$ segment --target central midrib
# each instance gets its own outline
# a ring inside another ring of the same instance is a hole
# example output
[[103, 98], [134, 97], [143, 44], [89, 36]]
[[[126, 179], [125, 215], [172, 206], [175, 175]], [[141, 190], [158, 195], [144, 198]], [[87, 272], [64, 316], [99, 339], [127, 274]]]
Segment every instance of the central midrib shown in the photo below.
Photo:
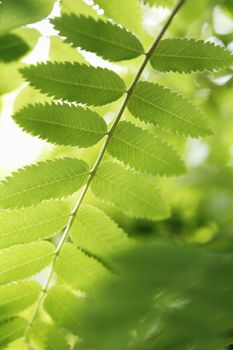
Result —
[[[34, 74], [34, 78], [37, 78], [42, 80], [55, 82], [60, 83], [64, 85], [68, 85], [82, 87], [90, 88], [96, 90], [103, 90], [112, 91], [123, 92], [126, 90], [124, 89], [119, 89], [121, 88], [116, 89], [109, 87], [92, 85], [88, 84], [85, 84], [77, 82], [65, 81], [57, 78], [51, 77], [38, 76]], [[37, 85], [35, 84], [34, 84], [35, 86]]]
[[118, 136], [116, 136], [116, 134], [112, 137], [115, 138], [121, 141], [121, 142], [126, 144], [127, 145], [132, 147], [148, 156], [169, 166], [170, 167], [172, 167], [172, 165], [164, 160], [158, 157], [157, 157], [153, 154], [147, 152], [143, 149], [141, 149], [134, 144], [132, 144], [128, 142], [127, 141], [122, 139]]
[[134, 93], [133, 95], [135, 98], [140, 100], [147, 104], [151, 105], [156, 108], [162, 110], [162, 111], [172, 115], [178, 119], [179, 119], [189, 124], [198, 128], [199, 128], [199, 126], [193, 122], [178, 115], [169, 110], [166, 109], [158, 105], [153, 102], [151, 102]]
[[40, 185], [31, 187], [27, 189], [19, 191], [15, 193], [8, 196], [3, 197], [0, 199], [0, 203], [3, 200], [11, 198], [15, 196], [17, 196], [23, 193], [30, 192], [32, 190], [48, 186], [56, 183], [63, 182], [68, 179], [71, 179], [77, 177], [83, 176], [87, 176], [89, 174], [87, 173], [82, 173], [84, 174], [80, 174], [71, 176], [62, 177], [64, 178], [56, 180]]
[[119, 44], [119, 42], [117, 42], [105, 39], [105, 38], [88, 33], [84, 33], [76, 30], [72, 30], [71, 28], [68, 28], [69, 31], [74, 33], [76, 34], [80, 34], [91, 38], [96, 39], [99, 41], [100, 41], [114, 45], [122, 48], [127, 49], [130, 51], [143, 54], [143, 51], [140, 51], [122, 44], [123, 43]]
[[103, 135], [106, 133], [96, 130], [86, 129], [79, 127], [72, 126], [67, 124], [60, 123], [56, 121], [57, 122], [47, 120], [45, 121], [40, 119], [36, 119], [24, 117], [23, 120], [27, 120], [29, 121], [36, 122], [40, 123], [47, 124], [55, 125], [72, 129], [77, 130], [78, 130], [95, 134], [99, 134]]

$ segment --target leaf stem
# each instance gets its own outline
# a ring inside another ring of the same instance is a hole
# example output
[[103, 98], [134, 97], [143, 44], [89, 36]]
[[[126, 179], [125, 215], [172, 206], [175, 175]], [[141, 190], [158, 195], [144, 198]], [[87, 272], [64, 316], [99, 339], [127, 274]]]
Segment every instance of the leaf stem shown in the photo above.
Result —
[[126, 96], [124, 100], [121, 108], [112, 126], [107, 134], [106, 139], [93, 167], [90, 173], [87, 181], [74, 207], [68, 222], [65, 228], [60, 241], [59, 242], [54, 253], [49, 274], [44, 287], [37, 302], [33, 315], [29, 323], [25, 333], [25, 337], [27, 341], [32, 327], [36, 319], [39, 312], [40, 307], [47, 292], [49, 288], [55, 269], [56, 261], [67, 238], [71, 227], [72, 227], [74, 220], [83, 201], [87, 192], [88, 191], [106, 151], [113, 134], [121, 118], [137, 84], [145, 68], [151, 57], [154, 53], [159, 43], [172, 21], [175, 16], [186, 0], [179, 0], [162, 29], [161, 30], [158, 36], [148, 51], [145, 55], [145, 58], [138, 71], [131, 85], [127, 91]]

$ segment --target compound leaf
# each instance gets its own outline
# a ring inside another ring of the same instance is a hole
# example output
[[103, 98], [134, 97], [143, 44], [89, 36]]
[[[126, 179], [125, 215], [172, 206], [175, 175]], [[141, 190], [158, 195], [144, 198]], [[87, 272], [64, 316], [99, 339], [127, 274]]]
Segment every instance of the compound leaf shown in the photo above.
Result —
[[190, 102], [187, 98], [159, 85], [143, 81], [138, 83], [128, 104], [128, 109], [136, 118], [159, 127], [172, 133], [177, 133], [186, 136], [196, 137], [201, 136], [205, 136], [211, 134], [208, 123], [200, 110]]
[[78, 190], [86, 181], [89, 171], [89, 167], [85, 161], [74, 158], [59, 158], [61, 159], [50, 160], [36, 163], [36, 164], [24, 167], [3, 180], [0, 184], [0, 208], [17, 208], [24, 207], [39, 203], [43, 200], [61, 198], [70, 195]]
[[107, 127], [104, 121], [96, 112], [77, 106], [77, 107], [66, 105], [57, 105], [53, 103], [44, 105], [42, 104], [30, 105], [16, 113], [13, 118], [24, 130], [47, 141], [60, 145], [66, 145], [84, 147], [89, 147], [95, 144], [103, 138], [107, 132]]
[[109, 154], [121, 161], [137, 170], [155, 175], [177, 175], [182, 174], [185, 170], [185, 166], [173, 148], [159, 138], [154, 136], [147, 131], [135, 126], [129, 122], [123, 121], [118, 124], [108, 147]]
[[114, 72], [103, 68], [96, 68], [89, 66], [80, 64], [76, 62], [74, 63], [67, 62], [63, 63], [49, 63], [41, 63], [35, 66], [32, 66], [21, 69], [21, 71], [25, 79], [30, 82], [31, 86], [35, 87], [50, 96], [53, 96], [58, 99], [66, 100], [72, 102], [84, 103], [84, 104], [97, 106], [106, 104], [116, 100], [122, 96], [126, 89], [124, 81]]
[[114, 61], [118, 61], [130, 59], [140, 56], [144, 51], [142, 45], [136, 37], [125, 29], [110, 22], [106, 22], [102, 20], [97, 21], [90, 17], [72, 15], [64, 15], [59, 18], [55, 18], [52, 22], [60, 33], [60, 35], [66, 37], [66, 41], [72, 44], [76, 47], [79, 47], [87, 51], [93, 52], [107, 60]]
[[151, 59], [151, 64], [154, 69], [164, 72], [172, 71], [182, 73], [188, 73], [200, 71], [211, 71], [218, 70], [233, 64], [233, 56], [228, 50], [209, 42], [205, 42], [201, 40], [196, 41], [195, 39], [185, 39], [175, 38], [173, 39], [165, 39], [160, 42], [154, 54]]
[[4, 249], [0, 251], [0, 264], [1, 268], [0, 275], [0, 284], [5, 284], [9, 282], [23, 279], [31, 276], [37, 273], [47, 266], [51, 260], [54, 249], [52, 244], [48, 242], [34, 242], [29, 244], [15, 246], [10, 248]]
[[136, 174], [120, 165], [109, 161], [105, 161], [100, 166], [92, 183], [92, 191], [97, 197], [109, 204], [112, 205], [129, 216], [151, 220], [157, 220], [166, 218], [169, 214], [169, 210], [156, 186], [155, 180], [149, 178], [140, 174]]
[[49, 238], [65, 226], [71, 213], [70, 205], [68, 203], [57, 201], [49, 201], [47, 202], [43, 202], [34, 207], [21, 208], [11, 211], [0, 211], [0, 248], [6, 248], [12, 245], [34, 241], [44, 238]]

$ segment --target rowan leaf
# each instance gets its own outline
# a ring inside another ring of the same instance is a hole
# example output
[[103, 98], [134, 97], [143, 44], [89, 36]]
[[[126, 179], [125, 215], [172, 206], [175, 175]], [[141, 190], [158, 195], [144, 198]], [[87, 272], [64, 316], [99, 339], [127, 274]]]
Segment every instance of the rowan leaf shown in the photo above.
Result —
[[55, 26], [61, 36], [66, 37], [66, 41], [70, 43], [74, 46], [89, 51], [93, 52], [107, 60], [114, 61], [118, 61], [130, 59], [137, 57], [143, 54], [144, 51], [141, 43], [135, 36], [124, 28], [116, 25], [109, 21], [108, 22], [101, 20], [96, 21], [96, 20], [90, 17], [72, 15], [64, 15], [61, 17], [55, 18], [52, 22]]
[[70, 231], [71, 233], [72, 239], [77, 246], [83, 249], [91, 254], [100, 258], [108, 264], [113, 255], [124, 249], [129, 247], [129, 239], [120, 227], [108, 216], [104, 212], [97, 208], [89, 205], [84, 205], [86, 206], [81, 207], [78, 214], [75, 218], [72, 226]]
[[148, 4], [150, 6], [165, 6], [163, 7], [167, 6], [165, 7], [169, 6], [169, 7], [175, 4], [175, 0], [143, 0], [145, 4]]
[[13, 61], [18, 59], [29, 51], [29, 47], [25, 41], [18, 36], [14, 34], [7, 34], [4, 36], [0, 37], [0, 62], [8, 62]]
[[24, 68], [20, 70], [26, 80], [30, 82], [30, 85], [38, 89], [49, 96], [53, 96], [57, 99], [61, 99], [64, 101], [77, 102], [95, 106], [107, 104], [118, 99], [124, 94], [126, 87], [124, 82], [115, 72], [101, 68], [96, 68], [89, 66], [80, 64], [76, 62], [74, 63], [66, 62], [62, 63], [50, 62], [45, 63], [41, 63], [37, 65]]
[[156, 186], [156, 180], [133, 172], [116, 163], [113, 163], [109, 161], [105, 161], [100, 166], [92, 183], [91, 187], [93, 192], [97, 197], [121, 211], [130, 216], [138, 218], [144, 218], [150, 220], [160, 220], [166, 218], [169, 214], [169, 210], [165, 202]]
[[72, 244], [67, 243], [63, 248], [59, 255], [55, 268], [56, 272], [60, 278], [69, 284], [73, 287], [85, 291], [91, 292], [90, 287], [97, 281], [101, 278], [105, 278], [109, 276], [109, 272], [105, 266], [96, 259], [88, 255], [76, 247]]
[[208, 123], [203, 114], [204, 113], [191, 103], [187, 98], [159, 85], [144, 81], [138, 83], [128, 104], [128, 109], [133, 116], [147, 123], [150, 123], [172, 133], [177, 133], [181, 135], [194, 137], [210, 135], [211, 133]]
[[[139, 35], [143, 35], [142, 20], [142, 14], [139, 1], [131, 0], [110, 0], [112, 1], [106, 0], [95, 0], [95, 3], [99, 5], [104, 11], [104, 15], [108, 18], [112, 19], [117, 23], [122, 24], [126, 28]], [[130, 10], [130, 15], [128, 14]]]
[[27, 325], [27, 321], [24, 319], [20, 317], [15, 317], [15, 318], [0, 322], [0, 348], [5, 349], [7, 344], [23, 336]]
[[33, 135], [41, 138], [49, 142], [60, 145], [66, 145], [84, 147], [89, 147], [100, 141], [107, 133], [107, 126], [103, 119], [95, 112], [89, 109], [85, 109], [79, 106], [60, 105], [54, 104], [42, 104], [30, 105], [16, 113], [13, 118], [24, 130]]
[[172, 72], [186, 73], [206, 71], [214, 71], [233, 65], [233, 55], [227, 50], [222, 47], [209, 42], [205, 42], [201, 40], [175, 38], [173, 39], [167, 39], [161, 40], [155, 52], [150, 61], [153, 68], [159, 71], [165, 72], [174, 71]]
[[56, 326], [52, 324], [39, 321], [34, 324], [34, 325], [32, 329], [32, 333], [30, 339], [32, 340], [33, 348], [35, 345], [35, 349], [52, 350], [70, 350], [70, 346], [69, 346], [65, 337], [65, 334], [63, 334], [62, 330], [57, 328], [57, 324]]
[[4, 286], [0, 286], [0, 319], [8, 318], [14, 316], [19, 312], [25, 309], [34, 303], [37, 299], [41, 290], [41, 288], [39, 284], [33, 281], [21, 281], [23, 282], [12, 283]]
[[70, 195], [78, 190], [86, 181], [89, 171], [89, 167], [85, 161], [74, 158], [58, 158], [58, 159], [39, 162], [33, 165], [26, 166], [13, 173], [11, 176], [5, 178], [0, 184], [0, 208], [16, 208], [25, 207], [39, 203], [43, 200], [61, 198]]
[[0, 250], [0, 264], [1, 268], [0, 275], [0, 284], [5, 284], [12, 281], [21, 280], [31, 276], [37, 273], [47, 266], [51, 260], [54, 249], [52, 244], [48, 242], [34, 242], [29, 244], [20, 245]]
[[185, 170], [185, 166], [173, 148], [159, 138], [154, 136], [146, 130], [144, 130], [139, 127], [135, 126], [129, 122], [123, 121], [118, 124], [108, 147], [108, 154], [129, 165], [136, 170], [154, 175], [165, 175], [169, 176], [182, 174]]
[[39, 0], [35, 1], [27, 0], [2, 0], [0, 3], [0, 35], [2, 35], [13, 29], [21, 26], [39, 21], [43, 19], [51, 12], [54, 4], [54, 0]]
[[50, 237], [62, 229], [66, 224], [71, 213], [70, 205], [68, 203], [57, 201], [50, 201], [46, 202], [43, 202], [34, 207], [21, 208], [11, 211], [0, 211], [0, 248], [6, 248], [13, 245], [35, 241], [41, 239]]
[[61, 326], [67, 329], [76, 335], [78, 332], [79, 324], [78, 317], [80, 309], [82, 305], [83, 301], [71, 292], [60, 286], [55, 286], [49, 290], [45, 300], [44, 305], [45, 309], [52, 318], [53, 318], [57, 325]]

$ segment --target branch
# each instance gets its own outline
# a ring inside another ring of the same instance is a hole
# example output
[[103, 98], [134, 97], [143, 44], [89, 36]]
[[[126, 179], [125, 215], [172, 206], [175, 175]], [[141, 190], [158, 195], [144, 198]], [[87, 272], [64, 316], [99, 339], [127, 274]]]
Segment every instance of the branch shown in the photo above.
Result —
[[176, 6], [171, 13], [168, 19], [155, 41], [151, 47], [145, 55], [145, 58], [136, 75], [131, 85], [127, 91], [125, 99], [119, 112], [114, 122], [107, 135], [106, 139], [93, 167], [91, 171], [87, 181], [82, 191], [78, 200], [73, 209], [72, 213], [66, 226], [60, 241], [57, 246], [51, 264], [51, 268], [44, 288], [40, 295], [38, 300], [32, 317], [29, 323], [25, 333], [25, 337], [27, 340], [33, 325], [39, 312], [40, 307], [47, 292], [49, 288], [51, 280], [53, 276], [57, 259], [66, 240], [68, 236], [71, 227], [87, 192], [88, 191], [106, 151], [113, 134], [121, 118], [137, 84], [145, 68], [151, 57], [154, 53], [159, 43], [172, 21], [175, 16], [179, 10], [185, 2], [185, 0], [179, 0]]

